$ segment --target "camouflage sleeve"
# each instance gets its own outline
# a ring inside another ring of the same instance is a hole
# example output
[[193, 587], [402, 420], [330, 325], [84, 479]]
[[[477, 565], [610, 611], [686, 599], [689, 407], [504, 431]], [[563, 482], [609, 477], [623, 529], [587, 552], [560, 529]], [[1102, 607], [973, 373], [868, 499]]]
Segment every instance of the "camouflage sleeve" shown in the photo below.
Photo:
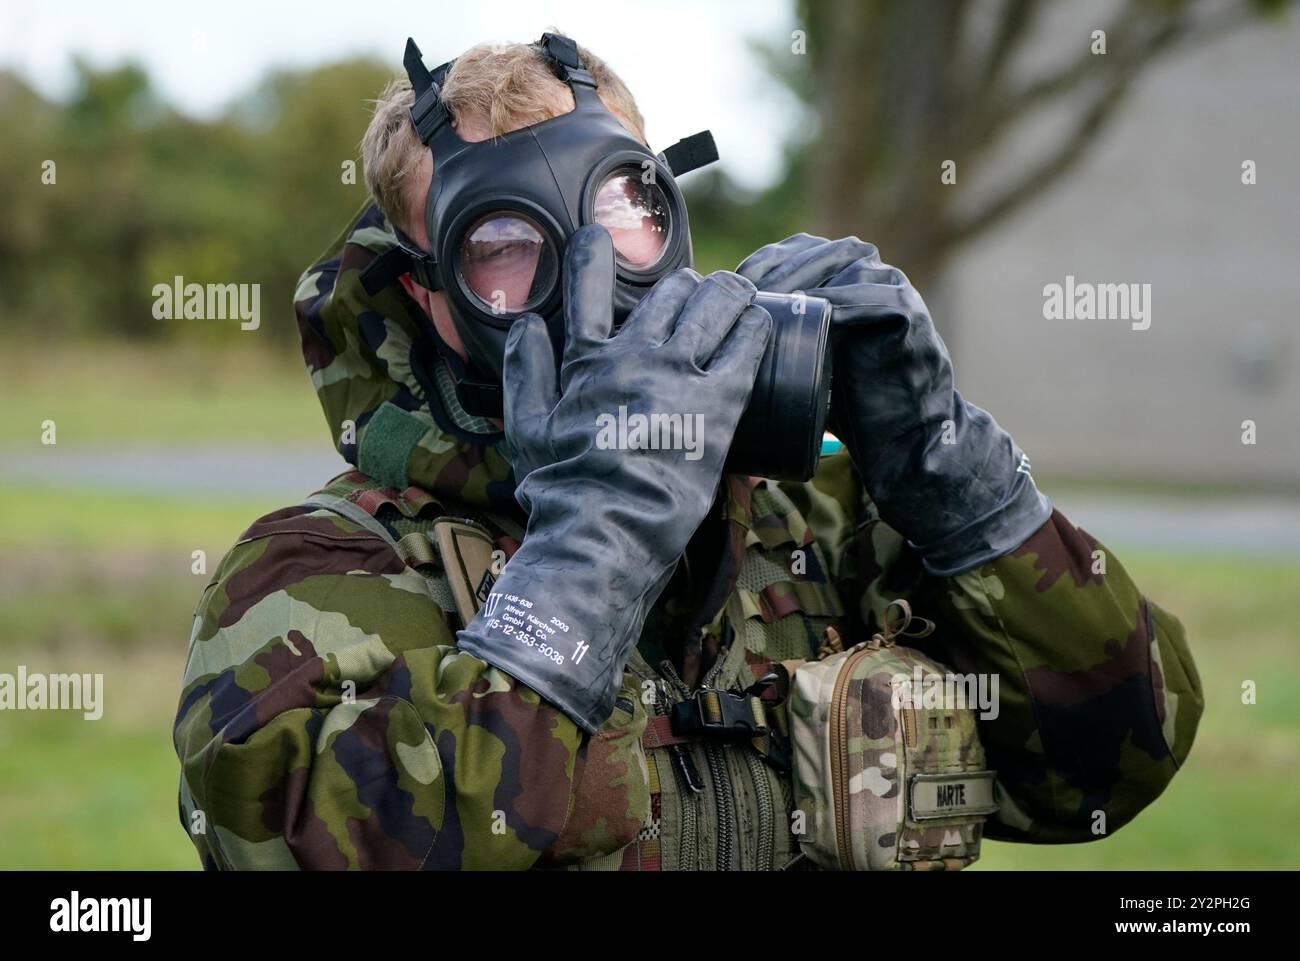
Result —
[[561, 840], [571, 813], [576, 774], [589, 752], [576, 726], [525, 686], [454, 646], [454, 636], [418, 573], [404, 566], [382, 540], [335, 515], [289, 507], [256, 523], [221, 564], [203, 597], [195, 619], [173, 741], [182, 765], [180, 792], [182, 820], [209, 868], [527, 868]]
[[1161, 793], [1189, 753], [1203, 707], [1201, 684], [1180, 621], [1144, 597], [1117, 558], [1058, 511], [1016, 551], [978, 569], [939, 581], [932, 593], [946, 634], [943, 656], [959, 673], [978, 672], [999, 678], [998, 717], [982, 722], [981, 733], [991, 765], [998, 771], [1002, 809], [988, 831], [989, 837], [1040, 842], [1075, 842], [1102, 838], [1124, 825]]
[[998, 716], [981, 722], [981, 734], [991, 766], [998, 771], [1002, 810], [986, 831], [990, 837], [1041, 842], [1093, 841], [1122, 827], [1161, 793], [1189, 752], [1203, 707], [1202, 687], [1180, 622], [1143, 595], [1116, 557], [1057, 512], [1015, 552], [959, 576], [938, 579], [927, 574], [902, 536], [881, 520], [844, 451], [824, 460], [803, 498], [841, 596], [848, 604], [847, 641], [859, 640], [878, 623], [891, 599], [910, 598], [917, 613], [940, 623], [935, 636], [915, 645], [962, 674], [982, 674], [998, 680]]

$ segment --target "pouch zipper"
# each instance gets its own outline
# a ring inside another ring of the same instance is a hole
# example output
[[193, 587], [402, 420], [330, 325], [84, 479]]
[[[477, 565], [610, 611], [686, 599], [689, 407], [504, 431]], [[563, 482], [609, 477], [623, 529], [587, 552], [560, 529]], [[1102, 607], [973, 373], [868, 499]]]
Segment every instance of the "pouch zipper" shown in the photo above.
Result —
[[[678, 793], [682, 821], [678, 847], [678, 865], [684, 869], [695, 871], [698, 867], [699, 832], [698, 813], [701, 787], [698, 791], [694, 780], [699, 778], [685, 745], [676, 744], [668, 748], [673, 764], [674, 776], [682, 789]], [[660, 674], [665, 683], [657, 686], [659, 694], [658, 706], [663, 714], [667, 714], [669, 704], [679, 702], [689, 695], [689, 689], [681, 679], [670, 661], [666, 659], [660, 663]], [[665, 688], [671, 688], [671, 694]]]
[[[708, 764], [714, 792], [714, 801], [718, 819], [717, 846], [717, 869], [721, 871], [732, 870], [732, 852], [736, 831], [736, 824], [731, 782], [723, 748], [705, 742], [704, 751]], [[708, 688], [724, 666], [729, 650], [729, 645], [724, 645], [719, 651], [714, 665], [702, 680], [698, 689]], [[670, 661], [665, 660], [660, 666], [679, 693], [688, 697], [695, 693], [687, 687], [675, 670]]]
[[758, 804], [758, 836], [756, 858], [756, 869], [760, 871], [772, 870], [774, 863], [775, 831], [775, 813], [773, 796], [765, 765], [752, 751], [741, 748], [745, 760], [755, 787]]
[[730, 780], [723, 748], [712, 744], [706, 744], [705, 749], [714, 786], [715, 803], [718, 814], [717, 867], [718, 871], [728, 871], [732, 869], [732, 848], [735, 832], [735, 815]]
[[865, 646], [848, 657], [838, 673], [833, 691], [830, 730], [830, 738], [836, 749], [831, 755], [831, 776], [833, 791], [833, 803], [838, 853], [841, 869], [854, 870], [852, 847], [850, 843], [848, 785], [845, 773], [849, 764], [849, 740], [845, 733], [848, 692], [848, 687], [854, 665], [870, 651]]

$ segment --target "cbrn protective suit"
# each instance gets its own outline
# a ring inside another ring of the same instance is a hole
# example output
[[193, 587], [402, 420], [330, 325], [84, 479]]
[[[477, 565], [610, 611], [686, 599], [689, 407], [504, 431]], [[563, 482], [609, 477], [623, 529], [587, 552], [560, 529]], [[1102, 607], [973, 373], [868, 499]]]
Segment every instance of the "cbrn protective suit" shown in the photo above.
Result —
[[1179, 622], [1143, 595], [1112, 553], [1096, 574], [1099, 543], [1055, 510], [1024, 543], [955, 577], [933, 573], [866, 495], [846, 451], [824, 456], [814, 480], [802, 485], [731, 475], [638, 639], [609, 719], [591, 736], [519, 681], [455, 646], [462, 619], [438, 575], [445, 561], [428, 539], [439, 518], [467, 518], [506, 557], [518, 548], [524, 521], [499, 433], [456, 407], [452, 381], [427, 341], [428, 318], [396, 285], [366, 295], [359, 272], [397, 243], [391, 225], [369, 204], [297, 286], [296, 307], [305, 363], [324, 412], [328, 436], [353, 469], [329, 481], [318, 495], [255, 520], [217, 567], [196, 612], [173, 738], [181, 764], [180, 817], [206, 868], [395, 868], [772, 869], [795, 859], [788, 775], [745, 741], [674, 735], [666, 715], [699, 687], [745, 691], [777, 661], [808, 657], [835, 632], [849, 645], [878, 627], [890, 602], [903, 597], [939, 627], [916, 646], [961, 672], [998, 672], [1001, 713], [980, 725], [990, 767], [997, 769], [1000, 811], [986, 826], [986, 837], [1052, 842], [1095, 840], [1098, 811], [1112, 834], [1158, 796], [1187, 755], [1202, 711], [1201, 687]]

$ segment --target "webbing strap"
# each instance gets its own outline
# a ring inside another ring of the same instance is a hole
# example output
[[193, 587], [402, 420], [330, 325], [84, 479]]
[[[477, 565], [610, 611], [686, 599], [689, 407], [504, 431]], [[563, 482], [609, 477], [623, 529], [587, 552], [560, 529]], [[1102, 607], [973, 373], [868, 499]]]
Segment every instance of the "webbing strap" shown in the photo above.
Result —
[[577, 50], [576, 42], [569, 37], [554, 33], [546, 32], [542, 36], [538, 43], [548, 58], [554, 62], [570, 68], [581, 68], [583, 65]]
[[397, 552], [407, 563], [413, 566], [424, 564], [436, 564], [441, 566], [441, 558], [434, 543], [424, 532], [414, 531], [404, 536], [396, 545]]
[[416, 565], [434, 563], [438, 565], [439, 571], [438, 575], [430, 575], [417, 570], [427, 584], [430, 596], [445, 614], [457, 611], [453, 594], [435, 545], [422, 533], [414, 532], [397, 541], [379, 520], [354, 503], [336, 495], [321, 493], [303, 502], [300, 506], [329, 510], [350, 520], [384, 540], [394, 551], [402, 562], [415, 569]]
[[586, 89], [594, 91], [597, 85], [595, 80], [583, 63], [579, 55], [576, 42], [567, 36], [546, 32], [534, 46], [540, 50], [556, 75], [561, 79], [569, 83], [571, 87], [576, 84]]
[[318, 493], [298, 506], [326, 509], [341, 515], [381, 538], [401, 556], [398, 543], [388, 529], [376, 518], [354, 503], [336, 495], [324, 493]]
[[[442, 560], [432, 540], [421, 532], [412, 532], [396, 542], [386, 527], [374, 517], [352, 502], [338, 496], [321, 493], [299, 505], [333, 510], [379, 536], [392, 546], [402, 560], [413, 565], [428, 563], [442, 564]], [[482, 515], [506, 534], [518, 541], [522, 541], [525, 531], [519, 524], [505, 515], [484, 511]]]
[[642, 744], [646, 749], [666, 747], [701, 740], [701, 735], [678, 735], [673, 732], [670, 715], [657, 715], [649, 718], [641, 739]]
[[428, 145], [442, 129], [450, 124], [450, 116], [440, 97], [440, 89], [445, 65], [432, 73], [425, 67], [421, 51], [412, 38], [408, 38], [403, 59], [403, 63], [415, 95], [415, 101], [409, 112], [413, 124], [422, 142]]

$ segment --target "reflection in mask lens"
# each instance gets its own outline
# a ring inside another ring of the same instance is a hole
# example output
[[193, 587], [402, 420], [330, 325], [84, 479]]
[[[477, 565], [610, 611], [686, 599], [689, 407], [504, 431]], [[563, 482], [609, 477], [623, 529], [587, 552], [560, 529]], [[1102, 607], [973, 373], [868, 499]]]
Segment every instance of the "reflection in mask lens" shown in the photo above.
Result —
[[610, 231], [619, 259], [630, 267], [644, 269], [651, 267], [661, 258], [667, 242], [669, 222], [668, 205], [662, 189], [655, 183], [643, 183], [638, 172], [614, 174], [602, 183], [595, 197], [593, 220]]
[[556, 255], [541, 229], [528, 217], [514, 212], [490, 214], [476, 221], [468, 230], [460, 245], [458, 269], [468, 287], [492, 313], [518, 313], [533, 308], [545, 298], [553, 285], [558, 272]]

